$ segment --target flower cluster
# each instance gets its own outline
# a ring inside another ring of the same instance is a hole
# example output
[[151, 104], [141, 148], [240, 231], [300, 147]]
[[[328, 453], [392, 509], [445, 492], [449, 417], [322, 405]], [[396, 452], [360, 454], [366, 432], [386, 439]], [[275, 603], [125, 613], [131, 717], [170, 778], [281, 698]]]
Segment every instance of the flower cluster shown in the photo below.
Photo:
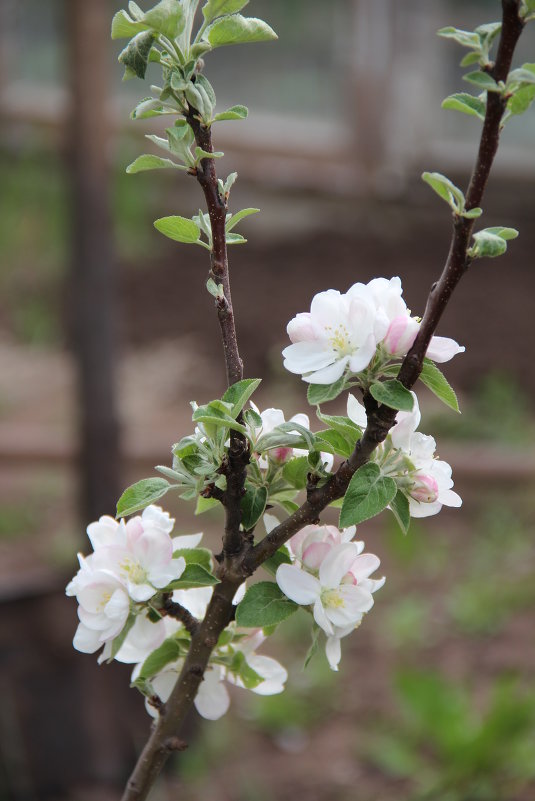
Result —
[[[292, 343], [283, 352], [285, 366], [290, 372], [302, 375], [304, 381], [315, 384], [333, 384], [348, 371], [354, 375], [364, 371], [378, 352], [382, 362], [405, 356], [412, 345], [419, 330], [419, 320], [412, 316], [403, 299], [400, 279], [395, 277], [389, 280], [382, 278], [373, 279], [368, 284], [356, 283], [344, 294], [332, 289], [317, 294], [312, 300], [310, 312], [300, 313], [288, 323], [287, 331]], [[452, 339], [434, 336], [429, 346], [427, 356], [437, 362], [446, 362], [465, 349]]]
[[276, 578], [278, 585], [285, 595], [296, 603], [311, 608], [315, 622], [327, 636], [326, 655], [332, 669], [337, 671], [341, 656], [341, 639], [349, 634], [359, 626], [365, 613], [373, 607], [373, 593], [384, 585], [385, 579], [370, 579], [371, 574], [380, 566], [380, 560], [373, 554], [363, 553], [365, 543], [353, 541], [356, 530], [355, 525], [341, 531], [333, 526], [310, 525], [304, 528], [289, 541], [292, 564], [282, 564], [277, 568]]
[[[443, 506], [460, 507], [462, 503], [460, 496], [453, 490], [452, 470], [449, 464], [435, 457], [436, 443], [434, 437], [417, 432], [421, 417], [417, 395], [413, 393], [413, 410], [409, 412], [397, 412], [396, 422], [384, 442], [375, 451], [372, 458], [381, 468], [382, 474], [393, 477], [398, 487], [408, 498], [411, 517], [420, 518], [437, 514]], [[358, 425], [365, 425], [366, 417], [365, 409], [353, 395], [349, 394], [347, 408], [348, 417]]]
[[[181, 621], [165, 615], [159, 602], [163, 593], [200, 621], [204, 618], [213, 591], [212, 586], [172, 590], [171, 584], [178, 581], [187, 567], [184, 556], [173, 557], [173, 551], [192, 552], [201, 543], [202, 533], [171, 538], [174, 520], [157, 506], [148, 506], [140, 516], [118, 522], [107, 515], [89, 525], [87, 530], [94, 552], [86, 557], [79, 555], [80, 569], [66, 588], [67, 595], [77, 597], [80, 622], [73, 640], [74, 648], [85, 653], [93, 653], [104, 646], [98, 661], [112, 659], [134, 665], [132, 680], [147, 697], [157, 695], [163, 703], [167, 700], [176, 682], [189, 648], [191, 636]], [[232, 622], [214, 652], [195, 700], [196, 709], [204, 718], [217, 719], [227, 711], [230, 700], [223, 681], [266, 695], [282, 692], [287, 676], [286, 670], [274, 659], [255, 653], [265, 638], [261, 630], [241, 632]], [[245, 588], [242, 584], [234, 599], [236, 605], [243, 599]], [[157, 714], [155, 707], [146, 699], [147, 710], [153, 715]]]
[[[251, 437], [257, 441], [264, 435], [270, 434], [286, 423], [283, 410], [275, 408], [268, 408], [261, 412], [254, 402], [250, 401], [251, 407], [260, 418], [261, 424], [254, 427]], [[308, 455], [308, 450], [286, 446], [276, 446], [259, 455], [257, 459], [258, 465], [262, 470], [268, 469], [270, 462], [277, 466], [283, 464], [292, 458]], [[304, 413], [298, 413], [291, 417], [287, 425], [287, 429], [291, 428], [288, 424], [292, 423], [296, 424], [295, 433], [299, 431], [298, 426], [310, 432], [310, 423], [308, 415]], [[321, 459], [324, 470], [330, 472], [333, 465], [333, 454], [321, 452]]]
[[147, 601], [159, 591], [183, 574], [186, 564], [183, 557], [173, 558], [173, 541], [170, 536], [174, 523], [167, 513], [154, 506], [148, 506], [141, 516], [118, 522], [111, 517], [103, 516], [100, 520], [89, 525], [87, 530], [94, 552], [88, 557], [79, 556], [80, 570], [66, 588], [67, 595], [75, 596], [79, 604], [78, 613], [80, 621], [74, 640], [75, 649], [91, 654], [113, 640], [123, 629], [130, 614], [132, 602], [139, 604]]

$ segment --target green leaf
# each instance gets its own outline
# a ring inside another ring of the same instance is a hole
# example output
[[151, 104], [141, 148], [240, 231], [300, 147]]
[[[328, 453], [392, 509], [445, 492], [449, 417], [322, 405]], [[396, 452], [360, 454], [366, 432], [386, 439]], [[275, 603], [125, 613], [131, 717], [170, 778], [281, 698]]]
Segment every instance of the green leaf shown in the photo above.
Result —
[[477, 51], [473, 51], [466, 54], [461, 61], [460, 64], [461, 67], [469, 66], [480, 61], [481, 53], [478, 49]]
[[370, 393], [376, 401], [394, 409], [408, 412], [412, 411], [414, 404], [414, 399], [410, 391], [404, 387], [397, 379], [394, 379], [383, 382], [378, 382], [371, 385], [370, 389]]
[[335, 416], [323, 414], [318, 407], [316, 414], [319, 420], [340, 433], [354, 446], [355, 442], [361, 437], [362, 433], [361, 429], [347, 416]]
[[489, 233], [494, 234], [507, 241], [515, 239], [518, 237], [519, 233], [516, 229], [508, 227], [497, 226], [485, 229], [485, 231]]
[[311, 470], [307, 456], [302, 456], [295, 458], [293, 458], [286, 462], [283, 467], [283, 477], [289, 484], [297, 489], [304, 489], [307, 483], [307, 477]]
[[234, 14], [238, 12], [248, 4], [249, 0], [208, 0], [208, 2], [203, 6], [202, 11], [204, 17], [207, 22], [211, 22], [218, 17], [229, 14]]
[[377, 515], [387, 507], [396, 495], [397, 489], [396, 483], [391, 477], [382, 476], [380, 468], [374, 463], [366, 463], [356, 471], [351, 480], [344, 498], [340, 518], [340, 527], [343, 528], [360, 523]]
[[421, 177], [440, 197], [448, 203], [454, 212], [463, 211], [465, 206], [465, 200], [463, 192], [457, 187], [447, 178], [439, 173], [435, 173], [424, 172]]
[[215, 48], [221, 46], [274, 40], [278, 38], [276, 34], [268, 24], [258, 18], [246, 18], [239, 14], [223, 17], [213, 22], [205, 32], [203, 37]]
[[249, 216], [260, 212], [260, 209], [252, 208], [248, 208], [240, 211], [230, 217], [227, 221], [225, 227], [225, 231], [229, 232], [244, 218]]
[[246, 491], [241, 501], [242, 523], [244, 530], [248, 531], [254, 528], [260, 518], [263, 514], [266, 506], [268, 496], [268, 492], [267, 488], [263, 486], [257, 487], [250, 485], [246, 485]]
[[173, 552], [173, 559], [182, 557], [186, 560], [186, 565], [199, 565], [209, 572], [212, 572], [212, 555], [210, 550], [202, 547], [197, 547], [195, 548], [179, 548]]
[[507, 243], [505, 239], [487, 229], [478, 232], [473, 235], [474, 245], [468, 251], [468, 255], [473, 258], [481, 258], [485, 257], [492, 258], [502, 255], [507, 251]]
[[462, 46], [466, 47], [479, 49], [481, 44], [480, 39], [477, 33], [466, 31], [450, 26], [437, 30], [437, 35], [446, 38], [452, 39]]
[[217, 400], [210, 403], [199, 407], [194, 412], [192, 418], [194, 422], [208, 423], [214, 425], [219, 428], [226, 428], [238, 431], [242, 433], [246, 433], [245, 426], [239, 423], [231, 416], [229, 412], [219, 406]]
[[261, 379], [244, 379], [230, 386], [223, 395], [222, 400], [227, 403], [232, 405], [231, 417], [236, 418], [242, 410], [249, 399], [256, 390], [261, 382]]
[[155, 40], [154, 35], [148, 31], [136, 35], [123, 50], [118, 57], [119, 62], [123, 64], [126, 70], [125, 77], [130, 77], [134, 75], [144, 80], [148, 63], [150, 51]]
[[178, 109], [168, 105], [164, 105], [161, 100], [153, 97], [145, 97], [136, 106], [131, 113], [131, 119], [136, 120], [168, 115], [175, 115], [178, 113]]
[[111, 38], [114, 40], [122, 38], [131, 38], [141, 32], [146, 31], [147, 25], [143, 23], [132, 20], [128, 14], [123, 9], [115, 14], [112, 20], [111, 33]]
[[158, 674], [168, 665], [179, 659], [181, 654], [181, 649], [179, 643], [176, 638], [170, 637], [163, 642], [158, 648], [149, 655], [143, 663], [140, 671], [138, 675], [138, 680], [145, 682]]
[[231, 120], [242, 120], [248, 118], [248, 110], [246, 106], [240, 105], [235, 105], [226, 110], [215, 115], [212, 122], [220, 121]]
[[110, 655], [107, 661], [109, 663], [114, 659], [122, 646], [128, 634], [134, 625], [136, 620], [136, 613], [130, 613], [124, 626], [119, 635], [113, 639]]
[[535, 85], [526, 85], [516, 90], [513, 95], [509, 99], [507, 105], [507, 109], [511, 115], [519, 115], [524, 113], [528, 109], [535, 99]]
[[486, 110], [486, 103], [478, 97], [462, 92], [464, 93], [456, 93], [449, 96], [442, 102], [442, 108], [446, 109], [455, 110], [466, 114], [475, 116], [482, 120], [484, 119]]
[[179, 0], [162, 0], [151, 9], [144, 14], [144, 23], [173, 41], [184, 30], [185, 22], [185, 17], [184, 10]]
[[403, 533], [407, 534], [410, 524], [410, 511], [408, 498], [399, 489], [396, 495], [389, 505]]
[[212, 159], [221, 158], [224, 156], [224, 152], [218, 151], [208, 152], [197, 146], [194, 151], [195, 157], [195, 163], [199, 163], [202, 159]]
[[185, 590], [213, 586], [220, 581], [209, 571], [199, 564], [187, 564], [185, 570], [181, 577], [167, 585], [167, 589], [171, 590], [180, 589]]
[[243, 244], [248, 241], [242, 235], [234, 233], [226, 233], [226, 241], [227, 245]]
[[331, 451], [347, 459], [353, 452], [355, 445], [342, 434], [338, 431], [333, 429], [328, 429], [317, 432], [316, 439], [318, 447], [325, 451]]
[[345, 376], [343, 376], [333, 384], [328, 385], [318, 384], [309, 384], [307, 392], [307, 399], [310, 405], [320, 405], [320, 404], [334, 399], [340, 395], [344, 388], [345, 384]]
[[426, 387], [444, 403], [456, 412], [460, 413], [457, 397], [453, 389], [441, 371], [431, 360], [426, 358], [419, 378]]
[[469, 219], [477, 219], [482, 215], [483, 211], [480, 207], [475, 207], [471, 209], [463, 211], [460, 216]]
[[179, 216], [170, 216], [155, 220], [154, 225], [157, 230], [172, 240], [184, 243], [198, 243], [200, 236], [200, 229], [197, 224], [190, 219]]
[[212, 510], [220, 506], [220, 502], [214, 498], [204, 498], [203, 496], [199, 496], [197, 500], [196, 508], [194, 513], [196, 516]]
[[521, 67], [510, 72], [507, 78], [507, 89], [511, 86], [518, 85], [535, 84], [535, 64], [526, 63]]
[[236, 622], [238, 626], [257, 628], [261, 628], [278, 624], [297, 611], [298, 605], [286, 597], [275, 582], [259, 582], [248, 589], [244, 598], [236, 610]]
[[292, 562], [289, 552], [286, 546], [283, 546], [278, 550], [262, 564], [262, 567], [268, 571], [274, 577], [278, 568], [281, 564], [291, 564]]
[[475, 71], [466, 74], [463, 76], [463, 80], [472, 83], [482, 90], [489, 91], [499, 92], [500, 88], [496, 82], [488, 73], [481, 71]]
[[174, 162], [169, 159], [163, 158], [150, 154], [144, 154], [135, 159], [136, 160], [126, 168], [126, 173], [130, 174], [134, 174], [145, 171], [156, 169], [173, 168], [182, 169], [186, 169], [184, 166], [175, 164]]
[[131, 486], [124, 491], [117, 503], [117, 517], [121, 517], [130, 515], [142, 509], [158, 500], [164, 496], [172, 486], [166, 479], [154, 477], [141, 480]]

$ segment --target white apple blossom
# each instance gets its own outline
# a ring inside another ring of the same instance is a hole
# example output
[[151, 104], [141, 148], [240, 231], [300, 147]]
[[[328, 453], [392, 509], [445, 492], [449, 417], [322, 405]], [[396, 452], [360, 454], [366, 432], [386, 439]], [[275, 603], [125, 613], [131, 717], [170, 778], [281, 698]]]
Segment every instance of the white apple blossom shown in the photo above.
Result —
[[310, 312], [301, 313], [291, 320], [286, 330], [293, 344], [283, 349], [284, 365], [290, 372], [302, 375], [304, 381], [317, 384], [331, 384], [341, 378], [348, 367], [355, 374], [366, 368], [375, 354], [377, 343], [386, 334], [387, 326], [383, 323], [376, 329], [377, 317], [375, 303], [372, 295], [364, 285], [354, 286], [351, 294], [344, 295], [332, 289], [317, 294], [312, 300]]
[[[411, 517], [427, 517], [438, 513], [443, 506], [460, 507], [463, 501], [458, 494], [452, 490], [454, 483], [451, 477], [452, 471], [450, 465], [435, 456], [436, 443], [433, 437], [421, 433], [416, 430], [422, 419], [416, 394], [412, 391], [413, 401], [413, 408], [411, 412], [397, 412], [396, 422], [389, 433], [385, 444], [380, 445], [375, 453], [374, 458], [381, 467], [385, 475], [391, 476], [408, 498]], [[365, 409], [354, 396], [349, 395], [347, 405], [347, 414], [357, 425], [362, 418]]]
[[[356, 531], [356, 526], [352, 526], [343, 530], [331, 525], [307, 525], [296, 534], [288, 541], [288, 546], [292, 555], [308, 570], [317, 571], [321, 563], [333, 546], [352, 541]], [[364, 542], [354, 543], [356, 553], [361, 553], [364, 547]]]
[[313, 613], [316, 623], [331, 637], [334, 633], [334, 627], [343, 627], [354, 626], [373, 605], [373, 598], [370, 591], [360, 586], [354, 576], [348, 574], [358, 555], [358, 549], [355, 543], [344, 543], [332, 547], [320, 564], [318, 577], [295, 565], [283, 564], [277, 569], [276, 580], [283, 593], [297, 604], [313, 607]]
[[[224, 675], [224, 669], [219, 665], [209, 665], [206, 670], [204, 676], [194, 700], [194, 704], [199, 714], [206, 719], [217, 720], [226, 713], [230, 705], [230, 698], [227, 690], [223, 683]], [[151, 679], [151, 683], [157, 696], [164, 703], [168, 700], [175, 685], [183, 665], [183, 660], [179, 660]], [[158, 717], [158, 711], [146, 700], [145, 704], [147, 710], [152, 717]]]

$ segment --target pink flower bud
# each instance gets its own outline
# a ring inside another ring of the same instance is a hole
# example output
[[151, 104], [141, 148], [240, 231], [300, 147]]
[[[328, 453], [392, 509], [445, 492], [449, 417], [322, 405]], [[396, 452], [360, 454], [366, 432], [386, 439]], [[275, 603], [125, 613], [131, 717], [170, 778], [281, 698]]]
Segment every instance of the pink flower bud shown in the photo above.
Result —
[[435, 478], [428, 474], [418, 474], [410, 491], [410, 494], [412, 498], [421, 503], [433, 503], [438, 499], [439, 489], [438, 484]]
[[405, 314], [394, 318], [391, 322], [385, 337], [383, 341], [383, 345], [388, 353], [393, 356], [402, 356], [406, 354], [412, 346], [417, 335], [419, 327], [419, 323], [414, 319]]
[[287, 324], [287, 332], [292, 343], [295, 343], [303, 341], [314, 341], [316, 336], [310, 313], [306, 312], [304, 313], [299, 313]]
[[287, 461], [291, 457], [293, 453], [293, 448], [281, 447], [280, 448], [276, 448], [269, 451], [269, 458], [276, 463], [281, 464]]

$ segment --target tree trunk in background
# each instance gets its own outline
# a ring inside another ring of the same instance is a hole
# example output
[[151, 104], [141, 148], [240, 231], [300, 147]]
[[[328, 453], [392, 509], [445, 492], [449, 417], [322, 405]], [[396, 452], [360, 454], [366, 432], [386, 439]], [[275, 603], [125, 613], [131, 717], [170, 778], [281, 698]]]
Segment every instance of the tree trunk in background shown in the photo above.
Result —
[[107, 0], [65, 0], [71, 81], [71, 111], [69, 133], [69, 150], [72, 194], [72, 248], [70, 310], [78, 375], [81, 487], [81, 511], [85, 521], [95, 520], [102, 514], [113, 514], [121, 485], [120, 479], [119, 430], [116, 407], [115, 379], [116, 371], [116, 272], [113, 253], [109, 181], [107, 158], [109, 150], [109, 128], [106, 114], [109, 77], [109, 42], [110, 8]]

